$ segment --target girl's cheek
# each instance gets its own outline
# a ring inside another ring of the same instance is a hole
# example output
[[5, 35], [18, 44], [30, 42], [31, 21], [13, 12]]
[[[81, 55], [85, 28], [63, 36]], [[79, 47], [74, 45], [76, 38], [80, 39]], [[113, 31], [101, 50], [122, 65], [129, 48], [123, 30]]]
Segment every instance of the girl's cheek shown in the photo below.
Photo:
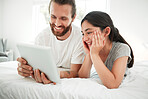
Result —
[[92, 42], [93, 36], [93, 32], [90, 36]]

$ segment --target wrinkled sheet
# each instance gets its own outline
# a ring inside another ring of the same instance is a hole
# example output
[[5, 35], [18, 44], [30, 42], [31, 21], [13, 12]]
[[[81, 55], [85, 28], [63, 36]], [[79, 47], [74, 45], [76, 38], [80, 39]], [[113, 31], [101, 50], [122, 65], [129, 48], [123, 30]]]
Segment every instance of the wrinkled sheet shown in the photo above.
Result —
[[61, 79], [61, 83], [56, 85], [51, 84], [47, 84], [45, 85], [40, 83], [36, 83], [31, 77], [25, 77], [27, 78], [18, 75], [17, 72], [17, 64], [19, 64], [15, 61], [9, 61], [11, 62], [6, 62], [0, 63], [0, 99], [148, 99], [148, 61], [143, 61], [135, 63], [133, 68], [131, 70], [130, 68], [130, 73], [123, 81], [119, 88], [115, 89], [109, 89], [102, 85], [101, 81], [98, 79], [91, 78], [85, 79], [79, 78]]

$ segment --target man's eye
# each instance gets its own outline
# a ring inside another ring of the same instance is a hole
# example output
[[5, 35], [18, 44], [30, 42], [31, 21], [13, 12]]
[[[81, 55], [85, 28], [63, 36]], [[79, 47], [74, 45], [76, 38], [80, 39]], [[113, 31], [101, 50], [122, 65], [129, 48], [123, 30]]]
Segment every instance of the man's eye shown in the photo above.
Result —
[[60, 19], [65, 20], [67, 19], [63, 17], [63, 18]]
[[57, 18], [55, 16], [51, 16], [51, 18]]

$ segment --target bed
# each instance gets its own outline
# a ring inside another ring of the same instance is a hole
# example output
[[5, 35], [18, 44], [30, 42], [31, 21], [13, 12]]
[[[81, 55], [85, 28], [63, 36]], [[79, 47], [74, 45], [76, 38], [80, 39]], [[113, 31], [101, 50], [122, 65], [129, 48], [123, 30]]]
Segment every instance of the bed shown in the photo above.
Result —
[[133, 68], [130, 69], [130, 73], [129, 74], [123, 81], [119, 88], [115, 89], [109, 89], [102, 85], [102, 84], [99, 79], [91, 78], [86, 79], [78, 78], [74, 78], [66, 79], [68, 78], [61, 79], [61, 84], [53, 85], [54, 84], [49, 84], [45, 85], [40, 83], [36, 83], [31, 77], [25, 77], [27, 78], [18, 75], [17, 72], [17, 66], [18, 62], [16, 61], [12, 61], [8, 62], [4, 62], [0, 63], [0, 99], [148, 99], [148, 61], [143, 61], [137, 62], [135, 63]]

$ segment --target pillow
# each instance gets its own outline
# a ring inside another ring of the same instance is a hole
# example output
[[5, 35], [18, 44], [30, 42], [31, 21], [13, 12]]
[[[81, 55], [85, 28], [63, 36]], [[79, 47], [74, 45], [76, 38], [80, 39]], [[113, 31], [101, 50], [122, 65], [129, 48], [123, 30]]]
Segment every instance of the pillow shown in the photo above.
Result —
[[6, 53], [2, 52], [0, 52], [0, 58], [2, 56], [6, 56], [7, 57]]

